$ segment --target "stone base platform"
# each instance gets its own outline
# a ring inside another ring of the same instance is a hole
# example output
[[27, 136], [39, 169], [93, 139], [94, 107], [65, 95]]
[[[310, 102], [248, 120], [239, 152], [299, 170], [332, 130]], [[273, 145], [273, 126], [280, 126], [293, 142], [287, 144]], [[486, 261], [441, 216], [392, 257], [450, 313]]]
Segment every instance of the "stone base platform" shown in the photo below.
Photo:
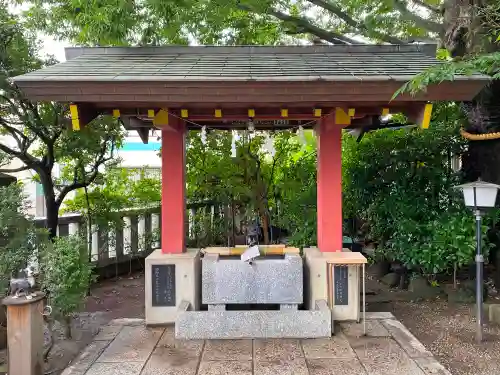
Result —
[[362, 327], [356, 323], [339, 323], [334, 337], [315, 339], [217, 340], [176, 340], [172, 326], [147, 328], [144, 321], [120, 319], [104, 326], [94, 340], [61, 375], [279, 375], [451, 375], [405, 327], [389, 313], [367, 313], [367, 337], [360, 337]]
[[277, 311], [189, 311], [179, 314], [175, 326], [176, 339], [231, 339], [254, 338], [309, 338], [330, 337], [332, 332], [332, 324], [331, 313], [324, 300], [318, 307], [323, 307], [316, 310], [305, 311], [301, 310]]

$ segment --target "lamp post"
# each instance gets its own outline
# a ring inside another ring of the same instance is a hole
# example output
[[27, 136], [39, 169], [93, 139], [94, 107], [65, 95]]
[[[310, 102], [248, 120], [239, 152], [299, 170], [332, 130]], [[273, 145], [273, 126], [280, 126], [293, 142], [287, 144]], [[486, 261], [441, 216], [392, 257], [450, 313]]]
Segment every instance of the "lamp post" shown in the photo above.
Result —
[[466, 207], [472, 208], [476, 219], [476, 236], [477, 246], [475, 259], [476, 263], [476, 289], [477, 319], [477, 327], [476, 340], [481, 343], [482, 339], [483, 311], [483, 269], [484, 259], [481, 248], [481, 215], [484, 210], [495, 206], [497, 193], [500, 185], [479, 181], [456, 186], [462, 190]]

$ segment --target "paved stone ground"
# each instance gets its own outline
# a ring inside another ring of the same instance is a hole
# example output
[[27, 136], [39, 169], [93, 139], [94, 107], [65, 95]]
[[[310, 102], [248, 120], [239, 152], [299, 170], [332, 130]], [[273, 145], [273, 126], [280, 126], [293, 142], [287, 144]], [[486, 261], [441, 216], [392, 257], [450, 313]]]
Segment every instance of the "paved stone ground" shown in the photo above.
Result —
[[368, 313], [367, 318], [367, 336], [362, 336], [362, 325], [355, 323], [339, 323], [336, 327], [336, 333], [332, 338], [300, 340], [221, 340], [181, 341], [174, 338], [173, 327], [146, 328], [142, 319], [116, 319], [104, 326], [94, 340], [62, 374], [65, 375], [277, 375], [451, 375], [413, 335], [390, 313]]

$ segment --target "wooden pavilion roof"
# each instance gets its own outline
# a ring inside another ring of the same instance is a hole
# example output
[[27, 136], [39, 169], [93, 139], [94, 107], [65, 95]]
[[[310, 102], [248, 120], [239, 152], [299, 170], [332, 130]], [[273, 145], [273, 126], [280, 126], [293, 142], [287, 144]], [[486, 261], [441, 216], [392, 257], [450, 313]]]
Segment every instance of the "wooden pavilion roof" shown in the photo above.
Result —
[[167, 108], [169, 112], [201, 124], [205, 122], [224, 128], [242, 126], [248, 118], [249, 109], [254, 112], [257, 128], [289, 127], [294, 122], [314, 119], [314, 109], [322, 109], [325, 114], [338, 108], [355, 109], [354, 120], [379, 115], [382, 108], [391, 112], [414, 112], [430, 101], [443, 100], [470, 101], [486, 83], [487, 76], [458, 77], [453, 81], [430, 86], [427, 91], [416, 96], [405, 94], [391, 100], [394, 93], [416, 74], [439, 63], [435, 57], [435, 45], [410, 45], [356, 45], [220, 47], [216, 46], [118, 47], [66, 48], [66, 56], [68, 61], [13, 78], [15, 84], [32, 100], [77, 103], [83, 112], [95, 114], [119, 112], [126, 126], [130, 128], [153, 126], [151, 114]]

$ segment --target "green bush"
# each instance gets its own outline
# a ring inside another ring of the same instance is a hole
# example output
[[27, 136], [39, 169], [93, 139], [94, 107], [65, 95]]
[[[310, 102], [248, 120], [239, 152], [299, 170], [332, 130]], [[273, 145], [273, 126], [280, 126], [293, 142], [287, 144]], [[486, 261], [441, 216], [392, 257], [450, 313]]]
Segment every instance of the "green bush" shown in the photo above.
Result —
[[48, 302], [52, 309], [52, 318], [66, 322], [67, 336], [71, 336], [70, 326], [71, 314], [79, 310], [84, 301], [86, 293], [91, 281], [92, 269], [92, 264], [88, 262], [88, 257], [85, 239], [78, 236], [57, 237], [54, 242], [45, 247], [41, 253], [40, 271], [42, 288], [48, 293]]
[[[378, 244], [378, 252], [391, 259], [401, 262], [410, 268], [427, 275], [448, 272], [473, 262], [475, 249], [475, 221], [472, 214], [463, 204], [463, 199], [454, 187], [463, 182], [461, 172], [453, 169], [452, 157], [463, 155], [466, 149], [465, 143], [459, 132], [460, 123], [456, 108], [440, 104], [437, 108], [434, 120], [429, 130], [418, 129], [382, 130], [367, 134], [359, 144], [347, 134], [343, 140], [343, 167], [344, 217], [357, 218], [364, 224], [359, 230], [368, 239]], [[485, 239], [483, 247], [486, 256], [490, 246]], [[484, 222], [483, 233], [487, 231], [488, 223]]]
[[27, 214], [27, 203], [26, 198], [23, 194], [21, 185], [17, 184], [13, 184], [5, 187], [0, 187], [0, 200], [2, 203], [0, 206], [0, 296], [6, 294], [11, 276], [17, 276], [18, 271], [26, 267], [29, 260], [36, 255], [37, 244], [48, 240], [42, 231], [35, 227], [32, 220]]
[[[399, 228], [387, 243], [386, 255], [395, 260], [401, 261], [409, 268], [426, 275], [434, 275], [440, 273], [451, 273], [454, 269], [462, 267], [473, 262], [476, 249], [475, 220], [471, 212], [465, 209], [455, 212], [445, 212], [433, 219], [423, 223], [408, 220], [401, 222]], [[482, 243], [483, 254], [487, 257], [490, 246], [486, 239], [487, 225], [482, 225], [483, 234]]]

